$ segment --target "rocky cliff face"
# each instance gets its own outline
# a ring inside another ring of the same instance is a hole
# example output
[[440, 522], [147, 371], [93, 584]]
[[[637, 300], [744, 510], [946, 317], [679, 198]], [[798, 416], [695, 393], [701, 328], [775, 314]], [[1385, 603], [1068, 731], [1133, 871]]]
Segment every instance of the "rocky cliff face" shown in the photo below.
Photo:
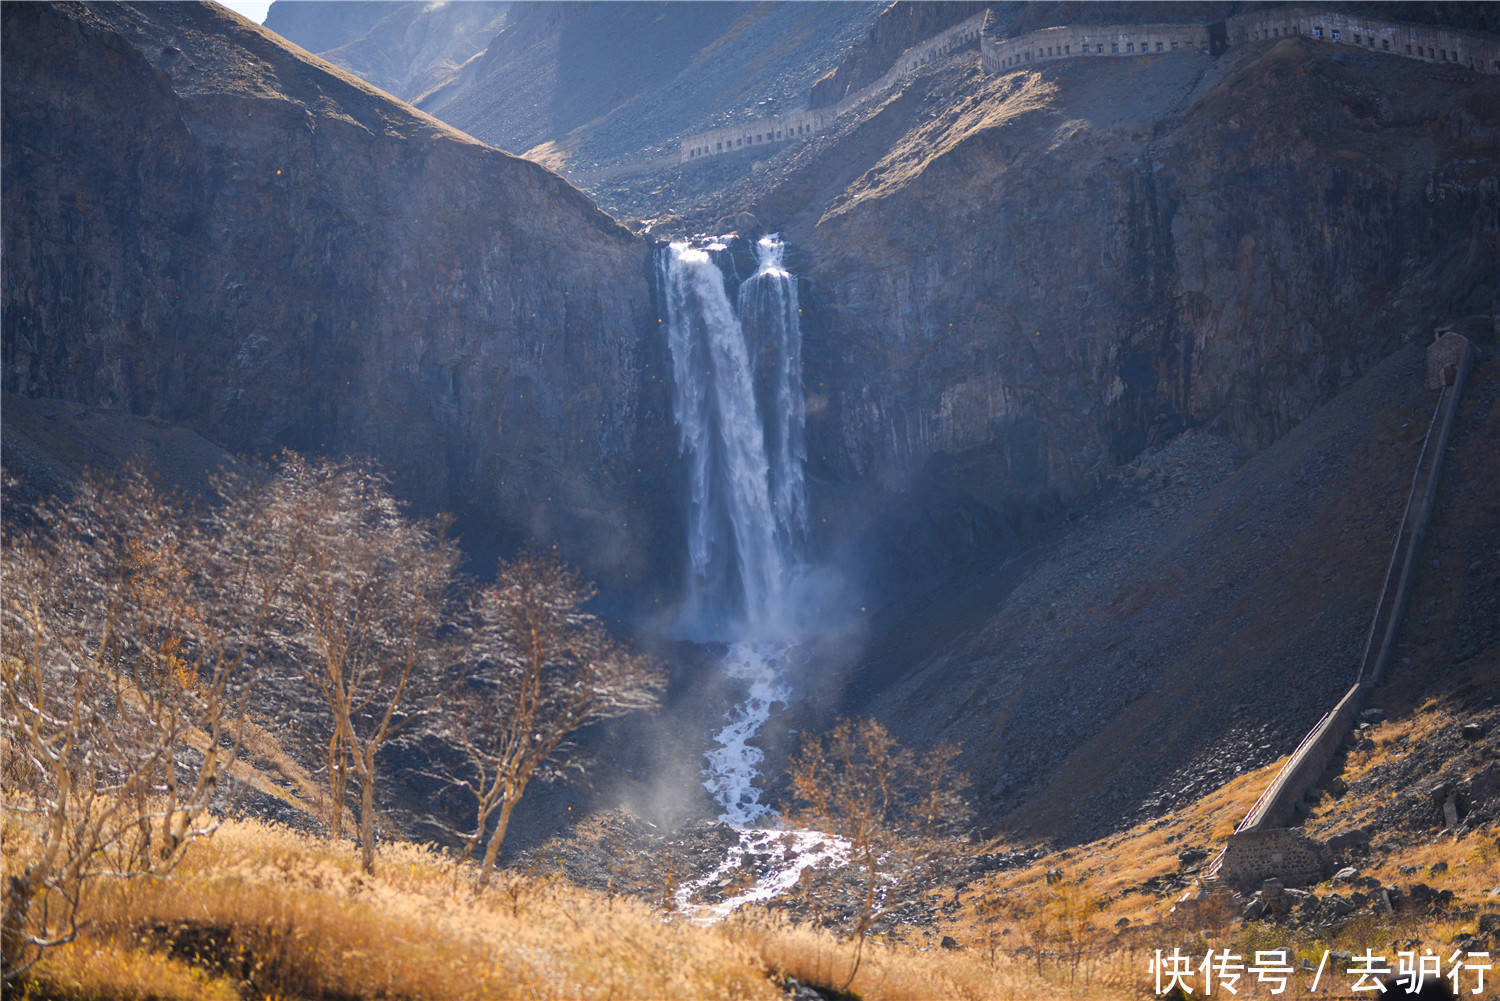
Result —
[[1119, 463], [1188, 426], [1207, 425], [1251, 452], [1265, 447], [1404, 340], [1425, 340], [1442, 317], [1488, 312], [1500, 280], [1500, 104], [1494, 79], [1429, 65], [1290, 40], [1235, 49], [1218, 60], [1190, 52], [1134, 61], [1075, 61], [987, 80], [960, 60], [772, 169], [785, 179], [753, 199], [756, 215], [806, 250], [810, 448], [814, 474], [832, 496], [854, 483], [925, 501], [899, 532], [916, 535], [908, 565], [966, 555], [1024, 526], [1024, 516], [1085, 495]]
[[[818, 522], [860, 534], [878, 591], [903, 594], [923, 572], [948, 579], [944, 587], [888, 604], [851, 679], [843, 711], [878, 715], [910, 741], [962, 740], [986, 820], [1034, 836], [1082, 838], [1161, 809], [1286, 752], [1351, 681], [1432, 400], [1420, 389], [1420, 350], [1438, 323], [1475, 313], [1487, 332], [1500, 282], [1500, 92], [1493, 78], [1288, 39], [1209, 56], [1187, 52], [1131, 62], [1077, 61], [987, 80], [958, 58], [823, 139], [785, 155], [735, 191], [765, 227], [782, 229], [803, 252], [792, 266], [806, 277], [809, 450]], [[1493, 589], [1479, 560], [1495, 528], [1477, 436], [1462, 447], [1445, 497], [1454, 521], [1430, 611], [1414, 613], [1406, 672], [1423, 679], [1494, 654]], [[1493, 393], [1475, 390], [1473, 436], [1493, 421]]]
[[[1032, 836], [1082, 840], [1162, 813], [1290, 752], [1354, 680], [1413, 471], [1437, 395], [1423, 388], [1423, 350], [1411, 344], [1384, 361], [1268, 449], [1235, 470], [1234, 446], [1218, 436], [1194, 429], [1132, 462], [1095, 503], [1015, 560], [955, 579], [917, 604], [882, 616], [851, 686], [849, 712], [877, 714], [910, 741], [962, 740], [980, 812], [989, 823]], [[1500, 542], [1500, 503], [1489, 486], [1500, 473], [1500, 452], [1492, 444], [1500, 413], [1496, 383], [1483, 366], [1473, 375], [1450, 449], [1413, 604], [1406, 618], [1389, 680], [1370, 703], [1389, 711], [1418, 691], [1420, 701], [1469, 667], [1495, 663], [1500, 637], [1495, 569], [1477, 557]], [[1486, 316], [1467, 328], [1472, 332], [1491, 326]]]
[[899, 0], [885, 8], [871, 26], [865, 38], [832, 70], [814, 84], [809, 97], [809, 107], [820, 108], [837, 104], [840, 100], [877, 80], [905, 50], [987, 8], [989, 4], [967, 0], [915, 3]]
[[14, 5], [4, 8], [4, 377], [7, 391], [59, 398], [182, 422], [235, 451], [267, 452], [287, 445], [310, 453], [372, 455], [422, 511], [451, 510], [467, 517], [470, 549], [555, 540], [608, 584], [637, 586], [655, 561], [676, 564], [647, 542], [652, 519], [664, 517], [662, 464], [675, 453], [651, 296], [650, 251], [554, 174], [489, 148], [284, 45], [274, 36], [212, 5]]

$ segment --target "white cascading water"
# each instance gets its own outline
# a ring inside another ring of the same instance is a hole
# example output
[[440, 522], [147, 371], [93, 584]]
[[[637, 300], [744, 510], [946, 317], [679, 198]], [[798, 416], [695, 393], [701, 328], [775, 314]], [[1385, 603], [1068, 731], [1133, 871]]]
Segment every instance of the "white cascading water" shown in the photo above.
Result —
[[782, 266], [785, 245], [772, 235], [757, 242], [758, 268], [740, 287], [738, 298], [739, 313], [746, 343], [761, 345], [770, 385], [768, 405], [762, 415], [768, 466], [768, 487], [777, 539], [785, 563], [787, 555], [797, 562], [808, 530], [803, 468], [806, 462], [801, 332], [795, 279]]
[[[674, 414], [680, 431], [680, 448], [689, 465], [691, 497], [688, 533], [690, 572], [684, 620], [692, 631], [762, 638], [785, 631], [787, 613], [784, 598], [806, 530], [800, 326], [797, 321], [795, 279], [781, 267], [782, 243], [771, 236], [758, 241], [759, 268], [740, 288], [738, 305], [732, 305], [714, 255], [728, 250], [722, 242], [700, 248], [674, 242], [659, 258], [674, 379]], [[756, 346], [771, 360], [771, 420], [763, 422], [745, 319], [749, 319]]]
[[729, 641], [723, 664], [726, 674], [748, 684], [747, 698], [731, 710], [703, 769], [704, 784], [722, 808], [721, 819], [741, 829], [741, 839], [719, 870], [680, 888], [677, 900], [688, 910], [694, 895], [737, 867], [747, 854], [764, 861], [758, 880], [748, 891], [700, 911], [700, 917], [720, 918], [742, 904], [771, 897], [794, 884], [804, 868], [847, 853], [840, 841], [817, 832], [753, 828], [772, 815], [755, 784], [763, 754], [750, 744], [777, 704], [790, 698], [787, 664], [797, 639], [797, 616], [788, 597], [802, 569], [801, 551], [807, 532], [801, 338], [795, 278], [782, 267], [783, 243], [771, 235], [757, 242], [758, 269], [741, 284], [733, 306], [715, 256], [729, 250], [721, 241], [699, 247], [677, 242], [660, 251], [658, 265], [674, 379], [674, 411], [690, 482], [688, 539], [689, 579], [681, 621], [685, 633]]

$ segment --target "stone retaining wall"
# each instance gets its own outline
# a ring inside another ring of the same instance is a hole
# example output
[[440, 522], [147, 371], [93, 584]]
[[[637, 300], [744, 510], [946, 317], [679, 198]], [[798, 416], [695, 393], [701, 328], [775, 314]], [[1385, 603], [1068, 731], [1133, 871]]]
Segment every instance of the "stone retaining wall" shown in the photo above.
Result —
[[1298, 887], [1317, 883], [1327, 875], [1327, 857], [1321, 844], [1298, 831], [1281, 828], [1272, 828], [1235, 834], [1217, 862], [1217, 879], [1235, 888], [1249, 890], [1260, 888], [1266, 879], [1276, 878], [1285, 886]]
[[730, 152], [747, 147], [771, 144], [797, 138], [805, 138], [826, 129], [840, 113], [839, 106], [828, 108], [798, 111], [724, 127], [691, 136], [682, 141], [678, 162], [683, 163], [700, 158]]
[[1228, 43], [1234, 45], [1296, 36], [1402, 57], [1449, 64], [1488, 74], [1500, 74], [1500, 39], [1481, 34], [1429, 26], [1405, 24], [1314, 8], [1290, 8], [1255, 12], [1230, 18], [1227, 23]]
[[1325, 715], [1289, 759], [1237, 829], [1233, 839], [1246, 832], [1284, 827], [1296, 819], [1299, 804], [1308, 790], [1326, 770], [1358, 718], [1370, 685], [1362, 682], [1352, 686], [1332, 711]]
[[891, 89], [902, 80], [916, 73], [920, 68], [945, 55], [974, 44], [981, 38], [988, 15], [986, 10], [906, 50], [880, 78], [830, 107], [792, 112], [724, 127], [689, 136], [682, 141], [679, 158], [680, 163], [751, 147], [809, 137], [828, 128], [838, 118]]
[[997, 74], [1041, 62], [1072, 58], [1136, 56], [1188, 49], [1209, 51], [1209, 25], [1173, 24], [1059, 27], [1043, 29], [1013, 38], [998, 40], [984, 39], [981, 44], [981, 66], [988, 73]]
[[1447, 64], [1486, 74], [1500, 74], [1500, 38], [1470, 32], [1385, 21], [1311, 7], [1277, 9], [1236, 16], [1220, 24], [1164, 24], [1052, 27], [997, 41], [984, 34], [989, 12], [983, 12], [905, 51], [881, 78], [829, 108], [790, 112], [695, 134], [681, 141], [679, 164], [742, 149], [810, 137], [829, 128], [838, 118], [884, 93], [934, 60], [979, 41], [981, 68], [992, 74], [1061, 59], [1138, 56], [1189, 50], [1216, 53], [1223, 44], [1244, 45], [1296, 36], [1400, 57]]

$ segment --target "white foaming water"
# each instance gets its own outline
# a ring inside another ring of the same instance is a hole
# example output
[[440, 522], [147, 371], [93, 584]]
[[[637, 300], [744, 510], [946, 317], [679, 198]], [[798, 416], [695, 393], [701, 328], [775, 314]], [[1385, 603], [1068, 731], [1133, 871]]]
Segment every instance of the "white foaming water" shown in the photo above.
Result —
[[[681, 625], [690, 634], [708, 633], [732, 641], [723, 663], [726, 674], [748, 684], [747, 698], [731, 710], [705, 759], [704, 784], [722, 808], [721, 819], [740, 829], [740, 840], [716, 871], [679, 889], [678, 905], [712, 921], [747, 903], [772, 898], [792, 886], [810, 865], [847, 860], [847, 844], [822, 833], [750, 827], [775, 818], [756, 785], [763, 753], [750, 744], [771, 715], [773, 705], [790, 699], [789, 660], [800, 626], [790, 594], [803, 569], [801, 551], [807, 532], [801, 336], [795, 278], [782, 267], [784, 244], [772, 235], [757, 241], [757, 270], [741, 284], [733, 307], [715, 256], [728, 248], [718, 240], [702, 248], [675, 242], [658, 256], [658, 266], [674, 380], [674, 410], [690, 481], [688, 541], [689, 581]], [[751, 888], [715, 904], [699, 906], [692, 898], [741, 868], [748, 857], [755, 873]]]
[[742, 641], [731, 646], [723, 662], [725, 674], [749, 683], [748, 697], [730, 711], [724, 727], [713, 736], [719, 747], [707, 753], [703, 774], [705, 787], [724, 810], [719, 819], [736, 827], [747, 827], [772, 814], [772, 810], [761, 802], [761, 791], [754, 783], [764, 754], [748, 743], [769, 718], [773, 704], [787, 702], [792, 692], [783, 675], [788, 651], [785, 647]]
[[772, 235], [757, 241], [758, 267], [754, 275], [743, 283], [739, 292], [739, 311], [747, 342], [763, 344], [762, 357], [767, 359], [770, 404], [764, 417], [770, 495], [779, 546], [785, 552], [798, 553], [807, 534], [807, 516], [803, 470], [806, 458], [804, 431], [805, 423], [799, 309], [795, 279], [782, 267], [784, 244]]
[[[797, 320], [795, 279], [781, 267], [782, 242], [770, 236], [758, 242], [759, 268], [741, 287], [736, 305], [731, 305], [723, 275], [713, 257], [722, 243], [702, 249], [675, 242], [658, 257], [674, 383], [674, 415], [679, 428], [679, 446], [688, 463], [691, 494], [688, 531], [689, 579], [683, 621], [691, 632], [714, 623], [713, 632], [733, 638], [764, 639], [787, 631], [788, 611], [784, 595], [800, 564], [799, 551], [806, 532], [800, 326]], [[766, 401], [764, 416], [757, 396]]]
[[[847, 840], [814, 829], [742, 829], [739, 843], [730, 848], [723, 863], [708, 875], [679, 887], [674, 898], [679, 909], [706, 923], [720, 920], [744, 905], [772, 899], [796, 885], [805, 870], [823, 864], [838, 866], [847, 865], [850, 847]], [[748, 857], [756, 877], [746, 890], [711, 904], [697, 904], [693, 898], [745, 866]]]

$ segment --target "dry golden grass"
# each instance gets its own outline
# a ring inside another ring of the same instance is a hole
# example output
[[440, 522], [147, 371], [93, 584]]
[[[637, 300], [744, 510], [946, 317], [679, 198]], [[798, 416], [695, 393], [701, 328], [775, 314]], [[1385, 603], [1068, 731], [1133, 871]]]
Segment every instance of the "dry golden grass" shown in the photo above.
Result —
[[[1400, 949], [1451, 953], [1456, 935], [1474, 930], [1474, 912], [1495, 909], [1488, 891], [1500, 882], [1500, 851], [1494, 826], [1462, 836], [1386, 831], [1378, 834], [1360, 872], [1400, 886], [1418, 882], [1454, 893], [1454, 905], [1439, 913], [1358, 914], [1323, 936], [1268, 923], [1243, 923], [1238, 905], [1224, 892], [1186, 908], [1178, 903], [1182, 893], [1143, 892], [1141, 884], [1179, 871], [1178, 851], [1192, 847], [1217, 852], [1281, 765], [1280, 761], [1237, 778], [1193, 804], [1117, 835], [1044, 856], [1028, 867], [998, 874], [966, 888], [947, 931], [975, 953], [1019, 957], [1044, 945], [1048, 954], [1034, 960], [1042, 976], [1056, 984], [1072, 970], [1086, 984], [1104, 983], [1121, 990], [1120, 996], [1150, 996], [1149, 963], [1155, 949], [1178, 946], [1199, 959], [1210, 947], [1252, 956], [1256, 950], [1291, 948], [1299, 961], [1317, 965], [1325, 950], [1359, 954], [1369, 949], [1394, 959]], [[1456, 728], [1468, 715], [1459, 707], [1429, 698], [1409, 712], [1373, 730], [1374, 750], [1351, 752], [1342, 776], [1352, 784], [1374, 768], [1389, 764], [1438, 733]], [[1321, 838], [1373, 819], [1395, 792], [1353, 791], [1339, 799], [1325, 796], [1306, 824], [1308, 833]], [[1239, 998], [1270, 997], [1268, 985], [1240, 985]], [[1336, 888], [1325, 884], [1311, 889], [1322, 896]], [[1047, 882], [1048, 871], [1061, 872], [1061, 882]], [[1348, 980], [1339, 970], [1333, 984]], [[1478, 681], [1493, 682], [1488, 672]]]
[[[1405, 886], [1421, 881], [1437, 891], [1450, 890], [1455, 897], [1446, 914], [1393, 916], [1382, 924], [1386, 948], [1394, 941], [1416, 942], [1415, 948], [1450, 949], [1454, 935], [1473, 930], [1474, 922], [1459, 915], [1496, 909], [1489, 892], [1500, 882], [1500, 848], [1494, 827], [1460, 836], [1448, 832], [1422, 837], [1398, 830], [1380, 830], [1373, 839], [1371, 853], [1360, 866], [1361, 875], [1372, 876], [1385, 885]], [[1371, 749], [1350, 751], [1341, 776], [1352, 785], [1372, 771], [1395, 763], [1410, 749], [1424, 744], [1441, 732], [1454, 730], [1468, 715], [1440, 698], [1426, 698], [1405, 714], [1379, 724], [1370, 731]], [[1400, 801], [1400, 790], [1353, 792], [1341, 799], [1325, 797], [1312, 812], [1305, 826], [1310, 834], [1325, 838], [1343, 829], [1368, 823]], [[1493, 684], [1497, 670], [1477, 672], [1482, 683]]]
[[557, 884], [538, 885], [523, 894], [494, 889], [481, 898], [454, 882], [452, 864], [435, 852], [408, 844], [389, 844], [380, 852], [377, 877], [363, 876], [356, 853], [348, 846], [257, 823], [231, 822], [191, 853], [169, 880], [104, 887], [88, 902], [89, 936], [69, 950], [51, 950], [33, 973], [52, 995], [131, 998], [132, 969], [186, 969], [185, 961], [222, 978], [160, 997], [219, 997], [226, 982], [247, 996], [451, 998], [774, 998], [778, 993], [755, 956], [712, 929], [665, 923], [648, 906]]
[[286, 752], [280, 741], [272, 732], [250, 720], [242, 720], [239, 725], [242, 743], [240, 760], [236, 762], [235, 777], [311, 816], [320, 816], [326, 797], [326, 786], [316, 780]]
[[[21, 996], [56, 998], [612, 998], [777, 998], [786, 976], [821, 986], [840, 986], [849, 972], [853, 946], [829, 933], [761, 914], [709, 927], [664, 920], [660, 911], [628, 898], [609, 897], [552, 880], [508, 874], [483, 896], [471, 891], [472, 872], [462, 873], [456, 888], [452, 863], [431, 849], [399, 842], [382, 848], [375, 877], [363, 875], [352, 847], [265, 824], [233, 820], [193, 850], [170, 879], [103, 886], [87, 904], [88, 930], [75, 944], [48, 952]], [[966, 999], [996, 1001], [1053, 994], [1066, 979], [1054, 980], [1026, 963], [934, 949], [934, 940], [917, 945], [878, 941], [869, 943], [852, 991], [868, 999]], [[1120, 968], [1069, 988], [1066, 996], [1100, 1000], [1135, 995], [1118, 987], [1134, 974]]]
[[[234, 821], [194, 849], [170, 879], [102, 887], [87, 903], [88, 932], [76, 944], [51, 951], [37, 968], [34, 997], [87, 998], [774, 998], [785, 978], [837, 988], [849, 975], [853, 945], [831, 934], [759, 911], [709, 928], [666, 919], [659, 908], [541, 878], [506, 873], [482, 896], [471, 891], [472, 871], [455, 876], [451, 861], [431, 849], [398, 842], [381, 848], [376, 877], [364, 876], [352, 847], [256, 822]], [[949, 916], [929, 930], [869, 942], [851, 991], [867, 999], [970, 999], [984, 1001], [1056, 996], [1100, 1001], [1151, 996], [1153, 950], [1178, 947], [1198, 958], [1210, 947], [1242, 954], [1285, 947], [1315, 965], [1325, 949], [1395, 954], [1395, 947], [1441, 950], [1474, 924], [1454, 911], [1486, 903], [1500, 866], [1493, 828], [1461, 838], [1379, 837], [1363, 871], [1385, 881], [1453, 890], [1458, 906], [1447, 914], [1359, 915], [1323, 936], [1265, 923], [1240, 923], [1237, 904], [1216, 897], [1189, 909], [1177, 907], [1177, 896], [1142, 886], [1177, 873], [1182, 848], [1218, 849], [1279, 766], [1272, 765], [1234, 780], [1194, 804], [1120, 834], [1044, 856], [1031, 866], [997, 874], [936, 901]], [[1375, 750], [1351, 754], [1345, 776], [1352, 781], [1460, 717], [1431, 701], [1375, 730]], [[1338, 801], [1327, 797], [1307, 825], [1321, 837], [1366, 818], [1383, 805], [1379, 795], [1353, 791]], [[6, 824], [5, 872], [25, 857], [24, 831]], [[1240, 998], [1271, 998], [1269, 985], [1241, 983]], [[936, 947], [940, 936], [951, 935], [964, 947], [956, 951]]]
[[[1088, 844], [1048, 854], [1030, 866], [998, 874], [964, 892], [956, 937], [978, 941], [996, 932], [975, 907], [986, 894], [1014, 899], [1013, 913], [1031, 913], [1061, 892], [1045, 879], [1049, 870], [1061, 872], [1069, 890], [1095, 903], [1089, 921], [1103, 933], [1125, 917], [1132, 925], [1165, 920], [1175, 901], [1136, 890], [1147, 881], [1171, 875], [1181, 868], [1177, 854], [1186, 848], [1205, 848], [1211, 855], [1219, 849], [1283, 762], [1279, 761], [1236, 778], [1196, 802], [1156, 820]], [[1019, 920], [1001, 921], [1000, 932], [1020, 937], [1025, 930]]]
[[[352, 847], [256, 822], [232, 821], [192, 851], [170, 879], [102, 887], [87, 903], [88, 929], [76, 944], [48, 952], [21, 997], [116, 999], [263, 998], [776, 998], [786, 976], [824, 987], [842, 986], [850, 969], [853, 945], [831, 934], [761, 913], [707, 928], [664, 920], [660, 911], [634, 900], [603, 895], [552, 880], [508, 874], [483, 896], [470, 891], [472, 873], [461, 874], [456, 889], [451, 861], [426, 847], [389, 844], [379, 854], [377, 876], [364, 876]], [[870, 941], [851, 991], [864, 999], [997, 1001], [1059, 994], [1093, 1001], [1136, 996], [1145, 960], [1125, 952], [1092, 962], [1085, 976], [1013, 958], [937, 949], [933, 935], [920, 942]]]
[[[961, 999], [968, 1001], [1011, 1001], [1015, 999], [1064, 996], [1085, 1001], [1138, 996], [1138, 992], [1121, 986], [1133, 978], [1125, 971], [1113, 969], [1085, 984], [1041, 975], [1029, 965], [1001, 955], [992, 960], [972, 951], [954, 952], [932, 948], [936, 942], [925, 942], [920, 946], [873, 939], [867, 943], [858, 971], [848, 991], [870, 1001], [914, 1001], [920, 999]], [[760, 957], [778, 979], [791, 977], [805, 983], [838, 989], [847, 981], [853, 958], [853, 946], [817, 929], [792, 924], [770, 915], [758, 915], [722, 925], [724, 934]]]
[[976, 81], [977, 90], [968, 96], [957, 98], [951, 114], [918, 124], [901, 138], [869, 171], [852, 183], [828, 211], [826, 218], [832, 218], [868, 200], [882, 198], [908, 183], [932, 162], [951, 151], [977, 132], [1005, 125], [1027, 114], [1049, 108], [1058, 90], [1057, 85], [1034, 72], [1020, 71]]
[[240, 995], [233, 982], [155, 951], [140, 948], [138, 942], [120, 943], [108, 937], [90, 937], [53, 949], [46, 958], [46, 989], [43, 994], [38, 985], [20, 988], [16, 995], [20, 1000], [38, 996], [64, 1001], [106, 998], [122, 1001], [239, 1001]]
[[[73, 998], [620, 998], [776, 998], [786, 976], [821, 986], [841, 986], [850, 968], [853, 946], [829, 933], [762, 914], [712, 927], [664, 921], [659, 911], [632, 899], [607, 896], [543, 878], [508, 875], [481, 897], [471, 892], [469, 872], [455, 886], [452, 862], [426, 847], [390, 844], [379, 853], [377, 876], [365, 876], [351, 847], [257, 822], [230, 821], [210, 840], [198, 845], [170, 879], [105, 886], [87, 904], [88, 930], [76, 944], [50, 951], [33, 972], [34, 982], [21, 996]], [[903, 944], [878, 941], [869, 943], [852, 991], [868, 999], [968, 999], [994, 1001], [1050, 994], [1057, 986], [1026, 964]], [[1097, 977], [1067, 996], [1100, 1000], [1124, 995]]]

